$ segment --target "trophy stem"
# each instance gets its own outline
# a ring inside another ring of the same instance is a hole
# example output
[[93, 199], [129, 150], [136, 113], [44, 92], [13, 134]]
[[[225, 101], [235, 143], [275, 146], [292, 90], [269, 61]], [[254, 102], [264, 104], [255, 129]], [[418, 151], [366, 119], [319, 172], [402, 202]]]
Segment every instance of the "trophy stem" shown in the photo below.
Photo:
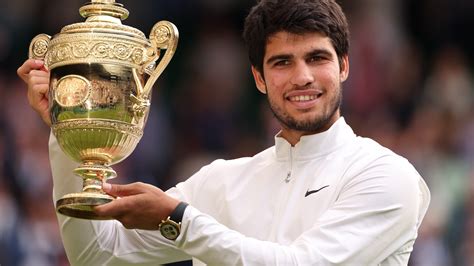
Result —
[[94, 206], [101, 205], [110, 202], [114, 199], [112, 196], [106, 194], [102, 189], [102, 183], [109, 179], [116, 177], [116, 172], [110, 167], [100, 163], [90, 162], [86, 162], [79, 166], [78, 168], [74, 169], [74, 173], [83, 179], [83, 187], [82, 192], [68, 194], [64, 196], [56, 202], [56, 208], [58, 212], [64, 215], [77, 218], [99, 220], [103, 220], [112, 219], [109, 217], [98, 217], [94, 211]]

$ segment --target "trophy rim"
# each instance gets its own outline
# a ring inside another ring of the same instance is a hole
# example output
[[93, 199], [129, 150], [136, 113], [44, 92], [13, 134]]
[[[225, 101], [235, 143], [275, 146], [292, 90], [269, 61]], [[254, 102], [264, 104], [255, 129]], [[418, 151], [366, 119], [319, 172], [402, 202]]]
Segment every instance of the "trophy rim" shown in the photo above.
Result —
[[94, 207], [108, 203], [114, 200], [112, 196], [105, 194], [100, 193], [83, 192], [75, 193], [68, 194], [64, 196], [56, 202], [56, 211], [64, 215], [76, 218], [92, 220], [107, 220], [114, 219], [111, 217], [99, 217], [94, 211]]

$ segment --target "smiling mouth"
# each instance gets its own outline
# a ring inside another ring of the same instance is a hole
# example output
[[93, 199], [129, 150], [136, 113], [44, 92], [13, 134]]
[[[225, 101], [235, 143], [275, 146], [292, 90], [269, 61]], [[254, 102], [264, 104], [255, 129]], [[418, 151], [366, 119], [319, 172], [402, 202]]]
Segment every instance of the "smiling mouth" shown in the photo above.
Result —
[[288, 97], [289, 100], [293, 102], [299, 102], [310, 101], [315, 99], [318, 97], [315, 95], [300, 95], [302, 96], [298, 96]]
[[303, 102], [310, 101], [314, 100], [318, 98], [323, 94], [321, 93], [317, 93], [319, 94], [304, 95], [288, 96], [287, 99], [292, 102]]

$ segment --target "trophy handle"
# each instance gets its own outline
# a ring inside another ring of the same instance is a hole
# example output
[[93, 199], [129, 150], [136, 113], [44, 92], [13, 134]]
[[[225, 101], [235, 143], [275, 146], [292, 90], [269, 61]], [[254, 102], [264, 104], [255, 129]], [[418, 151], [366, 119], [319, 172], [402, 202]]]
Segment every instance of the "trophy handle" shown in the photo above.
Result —
[[[150, 35], [150, 42], [151, 42], [153, 51], [151, 51], [152, 56], [144, 65], [143, 71], [150, 75], [142, 91], [143, 95], [147, 98], [153, 86], [153, 85], [164, 70], [167, 66], [171, 60], [176, 50], [179, 36], [178, 30], [174, 24], [168, 21], [161, 21], [156, 23], [152, 29]], [[155, 69], [153, 70], [154, 62], [159, 58], [161, 50], [167, 50], [159, 62]]]
[[[32, 39], [32, 40], [29, 47], [29, 59], [34, 59], [45, 60], [46, 54], [48, 50], [49, 45], [51, 38], [52, 37], [46, 34], [40, 34], [36, 36]], [[45, 61], [45, 65], [46, 67], [46, 63]]]

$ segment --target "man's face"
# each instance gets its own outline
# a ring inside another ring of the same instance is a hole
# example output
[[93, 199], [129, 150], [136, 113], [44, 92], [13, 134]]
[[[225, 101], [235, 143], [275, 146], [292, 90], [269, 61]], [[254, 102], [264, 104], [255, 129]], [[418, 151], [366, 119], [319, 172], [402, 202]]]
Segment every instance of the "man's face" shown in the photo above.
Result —
[[339, 118], [339, 106], [342, 100], [341, 83], [346, 80], [349, 66], [347, 56], [343, 57], [342, 66], [340, 66], [336, 52], [329, 38], [319, 33], [308, 33], [300, 35], [282, 31], [273, 35], [268, 39], [263, 64], [263, 76], [253, 67], [252, 71], [256, 81], [257, 87], [262, 93], [266, 93], [272, 110], [282, 126], [283, 134], [288, 133], [300, 136], [325, 131]]

